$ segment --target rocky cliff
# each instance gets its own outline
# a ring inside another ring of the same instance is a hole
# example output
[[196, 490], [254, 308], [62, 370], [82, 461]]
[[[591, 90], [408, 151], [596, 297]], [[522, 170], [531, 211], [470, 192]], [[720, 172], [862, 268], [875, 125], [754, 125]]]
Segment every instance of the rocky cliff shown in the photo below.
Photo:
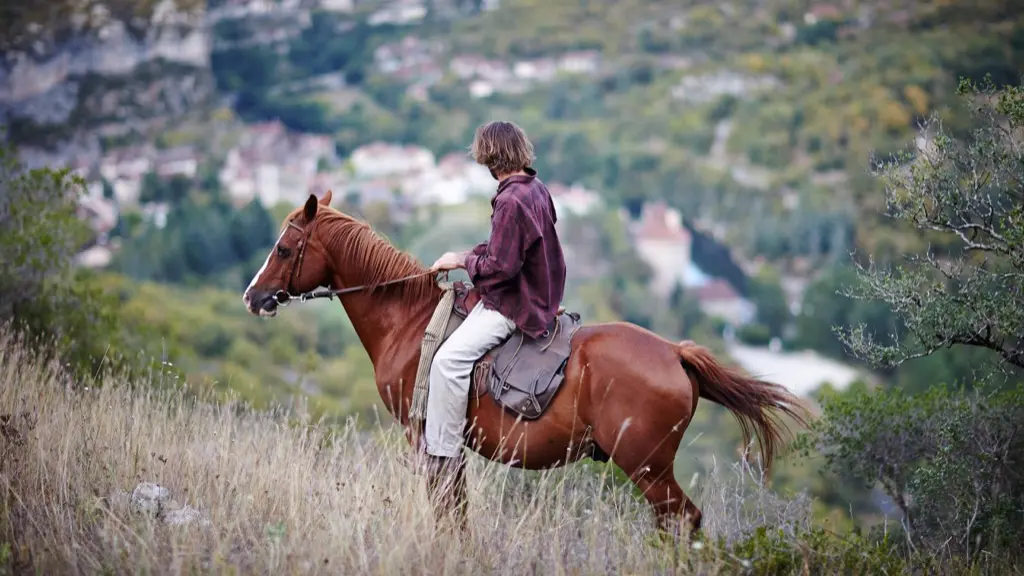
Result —
[[119, 138], [165, 124], [209, 100], [214, 92], [209, 67], [209, 35], [204, 22], [206, 5], [189, 0], [161, 0], [157, 2], [108, 1], [77, 3], [59, 16], [34, 17], [29, 13], [20, 13], [15, 26], [9, 19], [0, 57], [0, 110], [8, 129], [7, 137], [22, 148], [28, 161], [43, 161], [55, 154], [66, 157], [69, 146], [87, 157], [98, 151], [104, 138]]

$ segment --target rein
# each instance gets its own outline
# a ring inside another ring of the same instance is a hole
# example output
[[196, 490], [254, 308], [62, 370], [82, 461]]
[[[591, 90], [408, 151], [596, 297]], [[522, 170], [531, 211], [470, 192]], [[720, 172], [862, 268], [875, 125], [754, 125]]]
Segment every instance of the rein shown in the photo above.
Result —
[[311, 300], [325, 298], [332, 299], [336, 296], [344, 294], [368, 290], [408, 281], [434, 273], [432, 270], [422, 272], [377, 284], [370, 284], [338, 289], [322, 288], [296, 295], [293, 295], [283, 290], [279, 290], [274, 296], [279, 306], [285, 306], [293, 300], [304, 302]]
[[[288, 226], [300, 231], [304, 237], [299, 243], [298, 252], [289, 275], [287, 290], [279, 290], [273, 296], [278, 305], [283, 307], [296, 299], [300, 302], [324, 298], [332, 299], [336, 296], [387, 286], [412, 280], [435, 273], [435, 271], [429, 269], [425, 271], [376, 284], [368, 284], [345, 288], [319, 288], [312, 291], [294, 295], [289, 292], [294, 279], [301, 269], [306, 249], [313, 232], [316, 220], [305, 229], [291, 221], [287, 222]], [[445, 278], [447, 280], [447, 271], [443, 271]]]

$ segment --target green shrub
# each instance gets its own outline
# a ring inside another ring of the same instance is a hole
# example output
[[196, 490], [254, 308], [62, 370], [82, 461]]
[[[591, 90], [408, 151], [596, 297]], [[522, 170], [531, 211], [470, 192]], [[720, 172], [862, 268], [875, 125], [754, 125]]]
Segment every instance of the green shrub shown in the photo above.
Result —
[[93, 272], [75, 267], [72, 258], [89, 239], [91, 233], [76, 213], [79, 196], [84, 192], [84, 182], [66, 169], [28, 169], [18, 160], [14, 149], [0, 146], [0, 323], [10, 323], [40, 345], [40, 349], [52, 349], [82, 377], [96, 373], [103, 367], [121, 367], [125, 338], [118, 330], [117, 297], [102, 290]]
[[739, 328], [736, 333], [737, 338], [743, 343], [754, 346], [764, 346], [768, 345], [771, 339], [771, 333], [768, 327], [759, 323], [755, 323], [745, 325]]
[[[762, 525], [750, 536], [728, 548], [719, 543], [721, 548], [727, 551], [728, 564], [743, 571], [758, 574], [821, 574], [834, 573], [857, 574], [901, 574], [910, 572], [910, 565], [898, 546], [886, 537], [874, 540], [855, 534], [841, 536], [821, 528], [814, 528], [794, 536]], [[719, 552], [712, 549], [702, 555], [706, 558]]]
[[815, 422], [810, 433], [797, 440], [801, 449], [821, 451], [831, 471], [883, 489], [901, 511], [908, 541], [917, 549], [929, 554], [975, 559], [999, 557], [1010, 562], [1020, 557], [1019, 539], [1024, 530], [1024, 478], [1019, 473], [1019, 463], [1024, 456], [1024, 385], [1014, 390], [990, 394], [958, 392], [939, 386], [921, 395], [909, 395], [897, 390], [873, 392], [862, 390], [830, 395], [823, 401], [823, 418]]

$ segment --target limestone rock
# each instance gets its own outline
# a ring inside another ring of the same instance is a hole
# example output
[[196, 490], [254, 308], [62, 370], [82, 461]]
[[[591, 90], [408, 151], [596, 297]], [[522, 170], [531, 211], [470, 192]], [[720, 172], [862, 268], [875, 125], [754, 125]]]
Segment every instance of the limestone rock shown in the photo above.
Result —
[[179, 508], [170, 511], [165, 515], [164, 520], [167, 524], [179, 526], [193, 524], [197, 524], [203, 526], [208, 526], [212, 523], [199, 511], [186, 504]]
[[134, 510], [155, 515], [160, 516], [164, 509], [166, 503], [170, 498], [170, 493], [168, 489], [153, 483], [144, 482], [137, 485], [131, 494], [131, 504]]
[[203, 526], [210, 526], [211, 522], [203, 513], [187, 504], [183, 505], [172, 499], [170, 490], [157, 484], [148, 482], [141, 482], [130, 493], [120, 490], [115, 490], [108, 499], [112, 509], [119, 513], [131, 512], [149, 515], [169, 525], [178, 526], [198, 525]]

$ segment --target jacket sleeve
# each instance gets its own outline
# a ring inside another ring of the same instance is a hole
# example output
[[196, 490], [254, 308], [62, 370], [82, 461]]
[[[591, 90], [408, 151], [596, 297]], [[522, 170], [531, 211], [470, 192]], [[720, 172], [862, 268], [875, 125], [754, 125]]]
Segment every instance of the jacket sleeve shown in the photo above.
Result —
[[471, 282], [475, 285], [500, 283], [518, 274], [524, 262], [526, 250], [536, 239], [536, 235], [532, 232], [521, 206], [516, 202], [503, 202], [495, 206], [490, 237], [479, 252], [476, 248], [466, 257], [465, 264]]

